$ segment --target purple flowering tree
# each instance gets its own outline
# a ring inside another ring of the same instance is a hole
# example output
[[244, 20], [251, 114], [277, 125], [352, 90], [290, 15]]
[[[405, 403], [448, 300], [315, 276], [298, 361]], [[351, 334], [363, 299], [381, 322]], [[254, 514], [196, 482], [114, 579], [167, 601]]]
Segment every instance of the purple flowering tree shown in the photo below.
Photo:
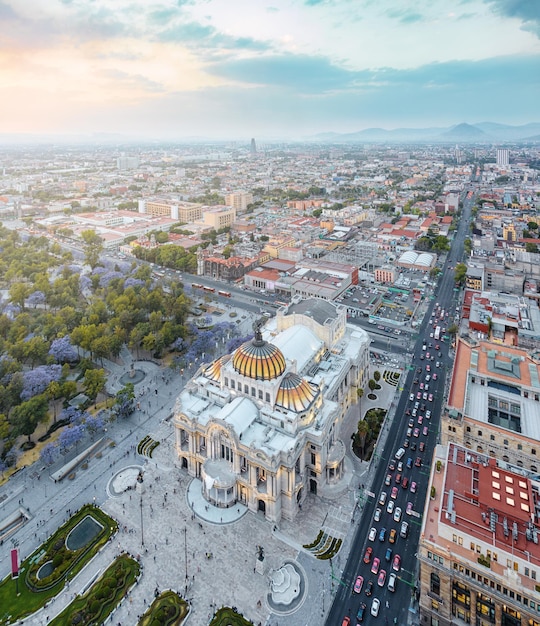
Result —
[[56, 460], [58, 456], [58, 447], [52, 443], [48, 443], [42, 448], [40, 455], [40, 460], [44, 465], [49, 466], [53, 464]]
[[62, 454], [66, 454], [68, 450], [74, 446], [77, 446], [84, 436], [86, 428], [81, 424], [76, 425], [71, 425], [63, 429], [58, 439], [58, 448]]
[[62, 373], [62, 369], [60, 365], [55, 364], [53, 365], [45, 365], [36, 367], [36, 368], [23, 373], [23, 388], [21, 394], [21, 399], [26, 400], [44, 392], [47, 387], [51, 382], [60, 380]]
[[64, 337], [54, 339], [49, 350], [49, 355], [53, 356], [59, 363], [70, 363], [78, 360], [78, 355], [76, 350], [72, 344], [69, 336], [65, 335]]
[[31, 306], [34, 308], [45, 303], [46, 299], [45, 294], [41, 291], [37, 290], [30, 294], [26, 300], [27, 305]]

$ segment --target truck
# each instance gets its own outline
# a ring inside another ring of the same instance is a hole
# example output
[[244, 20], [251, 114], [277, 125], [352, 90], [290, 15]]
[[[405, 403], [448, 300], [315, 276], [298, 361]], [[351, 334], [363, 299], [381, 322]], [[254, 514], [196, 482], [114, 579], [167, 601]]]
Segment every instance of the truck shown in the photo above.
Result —
[[440, 338], [441, 329], [440, 326], [438, 326], [435, 328], [434, 335], [434, 339], [439, 340]]

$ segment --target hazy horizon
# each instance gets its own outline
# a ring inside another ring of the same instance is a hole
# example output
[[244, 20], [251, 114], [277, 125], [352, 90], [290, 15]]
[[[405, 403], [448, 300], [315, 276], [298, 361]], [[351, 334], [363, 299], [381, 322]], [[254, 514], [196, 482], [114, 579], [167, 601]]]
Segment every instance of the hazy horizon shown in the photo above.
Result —
[[538, 121], [540, 50], [540, 3], [535, 0], [424, 0], [280, 0], [264, 3], [247, 0], [163, 0], [157, 4], [131, 0], [75, 0], [0, 0], [0, 68], [3, 112], [0, 124], [1, 135], [64, 136], [116, 135], [127, 140], [180, 140], [190, 138], [216, 139], [304, 137], [326, 132], [349, 133], [375, 127], [387, 129], [404, 128], [449, 127], [472, 120], [521, 125]]

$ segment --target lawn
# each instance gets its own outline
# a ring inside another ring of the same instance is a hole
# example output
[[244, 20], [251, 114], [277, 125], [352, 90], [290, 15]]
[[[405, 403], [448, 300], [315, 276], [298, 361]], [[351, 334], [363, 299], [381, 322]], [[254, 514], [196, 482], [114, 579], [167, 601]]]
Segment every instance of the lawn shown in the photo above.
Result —
[[157, 597], [149, 608], [141, 618], [138, 624], [140, 626], [178, 626], [183, 622], [189, 611], [189, 607], [185, 600], [173, 591], [168, 590], [163, 592]]
[[227, 607], [223, 607], [217, 611], [209, 626], [253, 626], [252, 622], [246, 619], [231, 608]]

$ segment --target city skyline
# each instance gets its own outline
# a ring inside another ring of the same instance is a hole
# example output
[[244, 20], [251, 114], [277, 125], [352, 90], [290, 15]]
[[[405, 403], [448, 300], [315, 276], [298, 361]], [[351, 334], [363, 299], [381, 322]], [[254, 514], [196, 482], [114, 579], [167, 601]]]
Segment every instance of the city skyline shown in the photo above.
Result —
[[3, 111], [0, 134], [55, 135], [114, 133], [134, 139], [175, 139], [202, 136], [216, 139], [289, 136], [300, 138], [323, 132], [353, 132], [372, 127], [387, 128], [441, 126], [487, 121], [519, 125], [538, 121], [540, 49], [540, 7], [532, 0], [476, 0], [417, 2], [318, 0], [257, 2], [238, 0], [233, 5], [223, 0], [165, 0], [159, 4], [120, 0], [112, 6], [103, 0], [18, 1], [0, 0], [1, 39], [0, 58]]

